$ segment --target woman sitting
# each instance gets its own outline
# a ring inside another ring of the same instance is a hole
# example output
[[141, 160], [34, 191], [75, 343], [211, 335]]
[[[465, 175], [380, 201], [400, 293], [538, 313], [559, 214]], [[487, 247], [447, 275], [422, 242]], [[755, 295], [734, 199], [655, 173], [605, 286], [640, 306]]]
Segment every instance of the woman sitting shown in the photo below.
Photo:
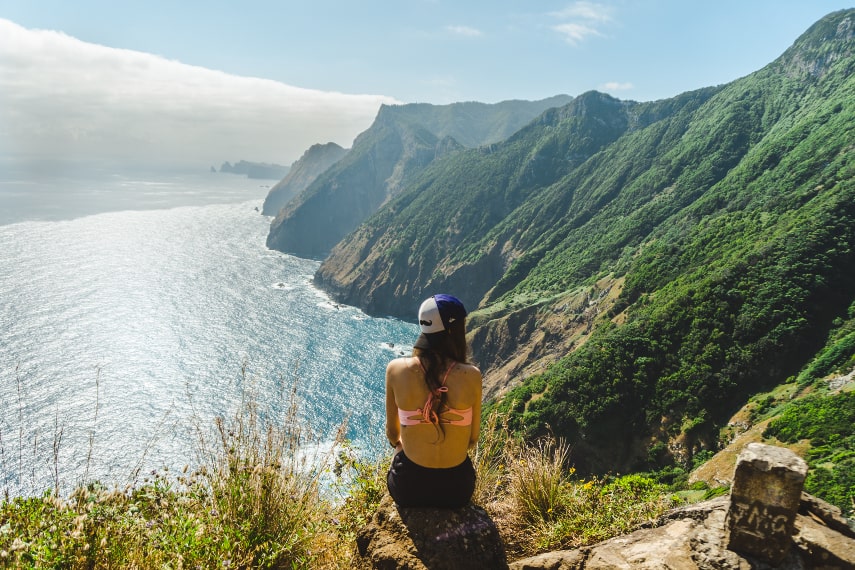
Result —
[[415, 343], [412, 357], [395, 359], [388, 364], [386, 372], [386, 432], [391, 445], [397, 450], [386, 478], [389, 491], [398, 506], [456, 508], [466, 505], [471, 499], [475, 485], [475, 471], [467, 452], [478, 441], [481, 409], [482, 377], [478, 368], [467, 362], [467, 345], [465, 337], [465, 309], [459, 300], [449, 295], [435, 295], [423, 302], [419, 310], [420, 335]]

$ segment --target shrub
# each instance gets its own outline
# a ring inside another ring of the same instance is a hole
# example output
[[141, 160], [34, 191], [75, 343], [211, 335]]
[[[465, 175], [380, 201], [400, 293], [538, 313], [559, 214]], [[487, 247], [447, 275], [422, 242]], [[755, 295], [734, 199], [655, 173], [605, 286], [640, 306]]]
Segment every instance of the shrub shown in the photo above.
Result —
[[562, 499], [564, 483], [571, 472], [565, 468], [569, 455], [569, 447], [563, 442], [545, 438], [537, 441], [534, 445], [524, 448], [509, 469], [510, 482], [509, 489], [512, 501], [516, 506], [518, 514], [525, 521], [533, 524], [555, 521], [561, 514], [564, 507]]

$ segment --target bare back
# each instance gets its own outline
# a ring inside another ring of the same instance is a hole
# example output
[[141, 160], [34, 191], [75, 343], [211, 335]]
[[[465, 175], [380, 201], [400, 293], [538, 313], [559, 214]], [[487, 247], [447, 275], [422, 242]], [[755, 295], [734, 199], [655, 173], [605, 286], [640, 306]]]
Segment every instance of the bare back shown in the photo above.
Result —
[[420, 423], [416, 425], [401, 425], [399, 410], [421, 411], [431, 394], [425, 382], [424, 373], [417, 357], [394, 359], [388, 364], [386, 372], [386, 431], [390, 442], [399, 443], [412, 461], [425, 467], [434, 468], [454, 467], [465, 461], [468, 449], [478, 441], [481, 410], [482, 380], [480, 371], [474, 365], [458, 363], [448, 370], [445, 384], [447, 388], [446, 405], [453, 410], [441, 414], [448, 420], [459, 420], [461, 416], [453, 411], [471, 409], [471, 425], [442, 424], [441, 431], [434, 423]]

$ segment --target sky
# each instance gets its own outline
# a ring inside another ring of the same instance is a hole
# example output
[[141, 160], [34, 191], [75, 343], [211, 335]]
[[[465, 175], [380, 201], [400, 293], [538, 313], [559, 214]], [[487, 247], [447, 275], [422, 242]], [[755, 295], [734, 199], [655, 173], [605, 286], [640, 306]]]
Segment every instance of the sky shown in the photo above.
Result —
[[416, 102], [443, 104], [461, 101], [537, 100], [559, 94], [577, 95], [594, 89], [637, 102], [667, 98], [692, 89], [726, 83], [758, 70], [776, 58], [816, 21], [830, 12], [852, 7], [839, 0], [721, 0], [714, 2], [678, 0], [606, 0], [592, 1], [514, 0], [262, 0], [224, 1], [0, 0], [0, 168], [28, 176], [85, 164], [104, 169], [147, 167], [198, 170], [237, 159], [290, 165], [312, 144], [332, 141], [349, 148], [356, 135], [369, 127], [380, 105]]

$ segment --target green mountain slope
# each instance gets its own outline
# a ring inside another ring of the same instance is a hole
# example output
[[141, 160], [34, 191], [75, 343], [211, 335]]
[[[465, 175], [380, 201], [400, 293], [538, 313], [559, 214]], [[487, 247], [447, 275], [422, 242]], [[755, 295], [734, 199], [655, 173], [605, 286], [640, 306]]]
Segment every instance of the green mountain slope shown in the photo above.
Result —
[[316, 275], [316, 281], [340, 299], [375, 313], [408, 316], [424, 295], [441, 290], [457, 293], [472, 308], [473, 348], [496, 397], [507, 386], [517, 385], [502, 400], [533, 433], [549, 430], [572, 441], [578, 465], [599, 471], [668, 461], [669, 446], [678, 441], [689, 450], [713, 447], [717, 427], [751, 394], [781, 382], [809, 364], [855, 299], [855, 236], [853, 35], [855, 10], [833, 13], [816, 24], [770, 66], [732, 83], [650, 103], [623, 102], [591, 92], [558, 109], [547, 112], [505, 142], [442, 157], [413, 177], [398, 195], [337, 246]]
[[[590, 91], [563, 108], [551, 110], [503, 143], [460, 153], [436, 162], [419, 174], [399, 196], [339, 244], [320, 269], [315, 279], [342, 299], [359, 305], [373, 313], [407, 316], [425, 290], [438, 289], [456, 290], [468, 306], [477, 306], [489, 289], [504, 279], [512, 279], [522, 264], [518, 250], [534, 256], [538, 242], [554, 227], [563, 228], [559, 206], [547, 203], [549, 195], [572, 202], [574, 190], [557, 183], [584, 166], [592, 157], [621, 138], [629, 130], [637, 130], [656, 118], [660, 106], [623, 102], [603, 94]], [[686, 95], [667, 107], [694, 108], [709, 95], [708, 91]]]
[[487, 144], [506, 138], [548, 108], [565, 103], [573, 98], [562, 95], [539, 101], [507, 101], [491, 105], [480, 103], [458, 103], [442, 106], [419, 104], [396, 106], [382, 106], [372, 126], [358, 137], [348, 155], [318, 176], [294, 199], [279, 211], [272, 223], [267, 242], [268, 247], [306, 257], [323, 257], [340, 240], [403, 188], [410, 179], [438, 157], [468, 146]]

